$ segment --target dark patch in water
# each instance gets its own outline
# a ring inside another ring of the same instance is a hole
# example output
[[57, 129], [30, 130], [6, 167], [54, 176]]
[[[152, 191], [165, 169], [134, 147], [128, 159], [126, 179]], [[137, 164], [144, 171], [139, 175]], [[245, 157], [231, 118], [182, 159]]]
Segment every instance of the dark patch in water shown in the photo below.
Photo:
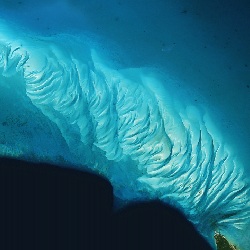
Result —
[[71, 169], [61, 168], [46, 164], [35, 164], [9, 159], [0, 159], [0, 174], [1, 182], [0, 194], [1, 204], [0, 209], [1, 217], [1, 226], [4, 230], [0, 236], [1, 246], [5, 249], [42, 249], [66, 249], [70, 250], [87, 249], [171, 249], [211, 250], [209, 246], [182, 214], [175, 209], [158, 202], [142, 203], [134, 204], [115, 213], [112, 210], [113, 199], [112, 188], [108, 181], [96, 175]]

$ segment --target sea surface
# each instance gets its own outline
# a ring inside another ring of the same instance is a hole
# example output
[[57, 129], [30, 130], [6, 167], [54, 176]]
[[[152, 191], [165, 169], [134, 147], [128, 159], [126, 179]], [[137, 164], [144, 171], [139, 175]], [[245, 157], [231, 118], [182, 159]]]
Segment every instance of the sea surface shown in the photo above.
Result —
[[[70, 67], [65, 58], [73, 57], [78, 67], [93, 60], [94, 67], [100, 71], [100, 82], [105, 78], [105, 83], [112, 79], [114, 72], [119, 72], [121, 79], [139, 80], [137, 75], [143, 75], [142, 79], [156, 79], [162, 81], [161, 86], [158, 86], [158, 81], [150, 80], [151, 84], [138, 84], [140, 94], [148, 99], [150, 109], [160, 100], [176, 114], [175, 119], [192, 120], [204, 115], [209, 122], [213, 139], [225, 148], [235, 164], [233, 170], [234, 176], [242, 171], [246, 186], [250, 183], [250, 24], [250, 3], [246, 0], [199, 1], [195, 0], [186, 1], [182, 0], [109, 0], [105, 1], [99, 0], [90, 1], [80, 0], [46, 0], [42, 1], [22, 0], [0, 0], [0, 42], [6, 46], [23, 46], [35, 58], [31, 65], [39, 68], [50, 57], [53, 74], [54, 58], [65, 62], [65, 68]], [[35, 97], [32, 89], [28, 90], [28, 95], [31, 101], [26, 100], [24, 87], [15, 87], [17, 82], [25, 81], [18, 75], [12, 75], [13, 63], [8, 70], [1, 70], [0, 85], [0, 101], [2, 108], [0, 115], [0, 155], [31, 161], [40, 161], [63, 166], [83, 169], [82, 164], [92, 168], [92, 162], [96, 170], [101, 162], [116, 160], [116, 156], [110, 155], [105, 145], [100, 143], [102, 131], [96, 132], [96, 155], [103, 150], [97, 164], [89, 155], [88, 148], [84, 151], [71, 139], [75, 136], [88, 141], [83, 132], [69, 131], [66, 125], [68, 121], [73, 124], [73, 117], [62, 121], [48, 107], [44, 107]], [[139, 200], [145, 200], [144, 194], [134, 192], [135, 184], [131, 181], [132, 189], [124, 185], [113, 190], [118, 198], [135, 200], [139, 196]], [[249, 233], [248, 227], [236, 235], [232, 236], [233, 243], [245, 250], [250, 249]], [[97, 171], [115, 186], [119, 182], [128, 183], [129, 177], [102, 169]], [[107, 89], [94, 86], [95, 95]], [[167, 139], [162, 142], [166, 146], [164, 154], [168, 154], [169, 147]], [[156, 100], [147, 94], [151, 91], [157, 95]], [[130, 159], [124, 171], [130, 171]], [[210, 234], [208, 241], [215, 248]], [[181, 132], [173, 139], [177, 141], [181, 136]], [[26, 112], [33, 118], [27, 121]], [[222, 201], [215, 195], [215, 199], [218, 203]], [[132, 178], [139, 177], [137, 171]], [[156, 197], [154, 191], [150, 200]], [[207, 232], [202, 235], [207, 239]], [[192, 127], [197, 123], [190, 122]], [[71, 80], [73, 75], [67, 75]], [[231, 229], [225, 233], [231, 234]], [[151, 186], [157, 185], [154, 181]], [[57, 109], [56, 104], [52, 108]], [[184, 211], [188, 210], [188, 204]], [[166, 89], [167, 95], [163, 94]]]

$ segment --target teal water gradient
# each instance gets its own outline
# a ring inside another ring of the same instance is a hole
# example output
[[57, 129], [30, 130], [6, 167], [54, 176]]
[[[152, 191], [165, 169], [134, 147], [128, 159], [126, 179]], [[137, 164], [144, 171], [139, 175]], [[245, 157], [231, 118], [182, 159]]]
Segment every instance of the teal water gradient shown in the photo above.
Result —
[[[114, 186], [115, 195], [123, 200], [160, 199], [181, 209], [213, 246], [213, 232], [218, 229], [243, 249], [248, 247], [247, 235], [249, 208], [247, 152], [248, 148], [249, 107], [247, 47], [240, 37], [245, 33], [242, 27], [235, 36], [226, 37], [228, 17], [221, 15], [223, 22], [216, 27], [217, 14], [211, 8], [211, 12], [204, 12], [204, 6], [187, 6], [177, 3], [158, 1], [152, 5], [150, 1], [143, 4], [119, 1], [84, 3], [74, 1], [39, 3], [35, 6], [30, 2], [23, 2], [23, 6], [6, 6], [2, 12], [1, 31], [1, 101], [5, 107], [1, 112], [1, 154], [14, 157], [76, 166], [87, 165], [93, 170], [108, 178]], [[218, 13], [223, 10], [217, 6]], [[232, 22], [232, 27], [239, 24]]]

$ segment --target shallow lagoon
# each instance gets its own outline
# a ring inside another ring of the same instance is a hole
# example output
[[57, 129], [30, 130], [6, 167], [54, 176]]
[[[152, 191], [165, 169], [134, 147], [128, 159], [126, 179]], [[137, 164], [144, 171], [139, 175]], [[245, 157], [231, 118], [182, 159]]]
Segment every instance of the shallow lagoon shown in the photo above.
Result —
[[[102, 58], [109, 58], [106, 65], [121, 71], [125, 68], [155, 68], [160, 79], [164, 78], [163, 74], [168, 76], [167, 86], [165, 86], [181, 108], [190, 105], [206, 110], [211, 118], [218, 134], [237, 158], [248, 175], [249, 149], [249, 109], [249, 78], [249, 21], [248, 9], [244, 2], [240, 5], [228, 2], [224, 4], [212, 2], [202, 4], [194, 3], [184, 4], [180, 1], [176, 3], [172, 1], [150, 1], [133, 3], [133, 1], [110, 1], [104, 4], [100, 1], [92, 2], [87, 4], [76, 1], [61, 1], [36, 3], [29, 1], [2, 3], [2, 18], [13, 24], [13, 29], [21, 27], [35, 36], [60, 37], [60, 33], [69, 33], [73, 35], [80, 32], [97, 49]], [[58, 136], [54, 134], [54, 138], [49, 142], [41, 138], [34, 142], [24, 139], [25, 144], [55, 145]], [[53, 152], [41, 147], [41, 152], [36, 153], [52, 162], [55, 154], [60, 156], [60, 152]], [[19, 150], [15, 145], [13, 150], [8, 147], [3, 149], [7, 155]], [[71, 155], [64, 154], [68, 161], [72, 162]], [[62, 143], [60, 149], [67, 151], [67, 146]], [[16, 131], [13, 141], [20, 135]], [[25, 100], [23, 105], [29, 110]], [[53, 133], [58, 129], [52, 128]], [[29, 154], [28, 158], [33, 158]], [[20, 153], [15, 154], [19, 157]]]

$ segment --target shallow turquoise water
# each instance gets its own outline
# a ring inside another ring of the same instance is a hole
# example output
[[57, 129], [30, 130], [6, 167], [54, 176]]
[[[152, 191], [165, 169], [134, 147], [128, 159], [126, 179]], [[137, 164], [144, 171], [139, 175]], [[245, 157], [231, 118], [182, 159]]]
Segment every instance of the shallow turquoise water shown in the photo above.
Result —
[[[179, 157], [172, 166], [177, 166], [179, 160], [185, 167], [175, 180], [184, 181], [195, 156], [198, 162], [204, 162], [204, 168], [216, 169], [211, 172], [194, 170], [192, 178], [199, 178], [205, 181], [213, 179], [218, 168], [218, 176], [224, 173], [236, 181], [227, 186], [216, 178], [210, 183], [216, 183], [215, 189], [208, 197], [206, 202], [199, 200], [204, 207], [213, 204], [213, 199], [219, 203], [205, 213], [196, 211], [187, 215], [208, 239], [216, 228], [204, 228], [202, 221], [195, 221], [194, 216], [212, 216], [215, 221], [222, 218], [215, 215], [214, 210], [220, 208], [223, 215], [223, 197], [226, 198], [234, 183], [240, 187], [241, 183], [236, 176], [242, 169], [248, 180], [250, 124], [249, 117], [250, 74], [249, 49], [249, 13], [245, 4], [205, 2], [202, 5], [194, 2], [184, 3], [180, 1], [110, 1], [106, 2], [98, 1], [87, 3], [76, 1], [60, 1], [37, 3], [29, 1], [3, 3], [1, 10], [1, 44], [10, 48], [23, 47], [12, 54], [5, 50], [10, 62], [2, 72], [1, 81], [1, 100], [4, 104], [6, 96], [15, 97], [17, 105], [1, 111], [2, 128], [2, 154], [34, 160], [53, 161], [63, 165], [66, 161], [72, 165], [86, 164], [110, 179], [115, 187], [115, 195], [124, 199], [149, 199], [160, 198], [181, 207], [186, 212], [195, 206], [171, 189], [161, 181], [149, 177], [138, 185], [137, 180], [143, 171], [155, 172], [151, 159], [162, 162], [164, 166], [169, 163], [168, 156], [179, 150], [172, 145], [194, 145], [185, 149], [192, 151], [191, 157], [183, 159]], [[150, 131], [155, 129], [153, 125], [162, 120], [165, 128], [157, 125], [157, 133], [147, 138], [143, 133], [139, 138], [144, 146], [144, 153], [150, 159], [145, 171], [145, 159], [137, 151], [137, 142], [123, 144], [123, 139], [132, 135], [128, 119], [116, 124], [117, 117], [122, 117], [124, 112], [130, 112], [132, 104], [139, 98], [136, 116], [140, 118], [148, 117], [152, 126], [143, 126]], [[86, 96], [86, 100], [79, 109], [75, 106], [72, 112], [64, 112], [61, 106], [56, 105], [62, 98], [75, 74], [85, 70], [81, 65], [87, 65], [92, 72], [97, 73], [98, 84], [93, 87], [89, 85], [81, 92], [82, 85], [75, 84], [72, 91]], [[60, 76], [67, 77], [66, 81], [60, 85], [51, 85], [45, 88], [44, 96], [35, 95], [42, 87], [33, 88], [31, 75], [29, 88], [25, 88], [26, 80], [32, 73], [42, 69], [48, 71], [47, 78], [54, 72], [64, 72]], [[127, 96], [128, 109], [122, 104], [115, 111], [110, 108], [108, 113], [101, 105], [99, 111], [90, 106], [91, 101], [99, 103], [92, 96], [102, 96], [101, 103], [114, 103], [123, 97], [116, 93], [133, 93]], [[225, 233], [239, 244], [248, 249], [249, 242], [238, 231], [234, 231], [226, 226]], [[31, 59], [24, 62], [24, 79], [22, 69], [15, 75], [16, 64], [11, 61], [12, 55], [23, 55], [27, 52]], [[128, 125], [118, 138], [111, 132], [127, 121]], [[222, 146], [225, 150], [215, 156], [213, 150], [207, 146], [212, 139], [215, 148]], [[199, 141], [199, 131], [203, 131], [202, 137], [205, 141], [203, 149], [194, 153]], [[224, 170], [218, 167], [228, 153], [230, 157]], [[36, 118], [31, 120], [24, 114], [23, 109], [27, 113], [33, 112]], [[63, 93], [45, 99], [54, 90]], [[173, 124], [168, 128], [167, 116], [173, 117]], [[189, 125], [192, 138], [185, 138]], [[109, 114], [108, 120], [98, 120], [104, 114]], [[154, 142], [158, 142], [164, 149], [156, 149]], [[220, 197], [221, 183], [225, 191], [225, 195]], [[226, 205], [222, 221], [227, 222]], [[123, 150], [112, 154], [112, 147]], [[49, 57], [51, 68], [44, 67]], [[129, 167], [124, 169], [123, 161], [130, 163]], [[164, 169], [160, 174], [161, 178], [167, 176]], [[85, 119], [93, 125], [82, 125]], [[41, 128], [36, 124], [41, 124], [40, 120], [46, 124]], [[207, 161], [213, 157], [212, 167]], [[95, 114], [85, 116], [83, 120], [78, 118], [86, 114]], [[201, 166], [197, 163], [192, 168], [197, 169]], [[198, 192], [203, 189], [199, 186], [194, 189]], [[187, 194], [195, 195], [186, 188]], [[177, 196], [171, 194], [165, 198], [172, 190]], [[121, 82], [117, 89], [116, 81]], [[72, 73], [66, 71], [72, 67]], [[69, 58], [73, 59], [73, 66]], [[104, 134], [108, 140], [103, 139]]]

